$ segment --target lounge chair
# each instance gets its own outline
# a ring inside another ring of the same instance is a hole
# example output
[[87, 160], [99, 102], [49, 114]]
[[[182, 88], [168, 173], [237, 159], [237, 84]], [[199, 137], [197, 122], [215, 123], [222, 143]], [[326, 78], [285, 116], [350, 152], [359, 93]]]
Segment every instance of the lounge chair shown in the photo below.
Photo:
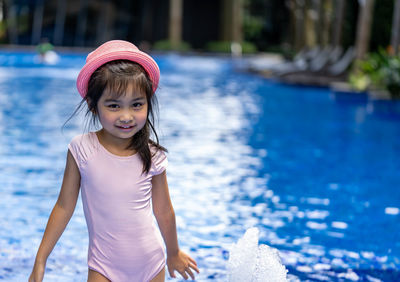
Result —
[[327, 68], [327, 72], [329, 75], [336, 76], [341, 74], [345, 72], [351, 64], [355, 58], [355, 49], [353, 46], [349, 47], [345, 53], [341, 58], [341, 59]]
[[326, 66], [322, 69], [320, 71], [314, 72], [310, 70], [292, 73], [287, 74], [276, 78], [281, 81], [286, 83], [308, 85], [325, 86], [331, 83], [331, 82], [342, 81], [346, 79], [346, 70], [349, 68], [355, 57], [355, 51], [354, 47], [349, 47], [342, 57], [338, 60], [332, 64]]
[[293, 60], [293, 61], [286, 62], [266, 67], [262, 72], [265, 74], [265, 73], [269, 73], [273, 76], [277, 73], [282, 73], [296, 71], [306, 70], [308, 66], [310, 60], [316, 56], [320, 51], [320, 46], [319, 48], [318, 46], [311, 49], [306, 48], [302, 49], [299, 53], [297, 53]]
[[308, 57], [308, 61], [304, 68], [301, 69], [297, 68], [291, 68], [274, 72], [274, 76], [279, 77], [289, 75], [295, 73], [306, 71], [316, 72], [322, 70], [329, 62], [331, 55], [331, 53], [336, 52], [332, 46], [326, 46], [321, 50], [317, 53], [311, 53]]
[[317, 72], [321, 71], [328, 66], [337, 62], [343, 52], [343, 48], [341, 46], [337, 46], [335, 47], [330, 47], [326, 48], [325, 52], [319, 56], [319, 58], [314, 61], [310, 64], [309, 70], [313, 72]]

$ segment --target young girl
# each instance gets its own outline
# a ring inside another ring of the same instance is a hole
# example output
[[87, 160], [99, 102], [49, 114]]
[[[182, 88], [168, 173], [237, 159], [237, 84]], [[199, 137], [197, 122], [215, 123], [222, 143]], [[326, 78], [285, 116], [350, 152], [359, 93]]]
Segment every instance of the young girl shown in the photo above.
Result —
[[[114, 40], [105, 43], [88, 55], [86, 62], [77, 79], [77, 88], [83, 99], [80, 106], [87, 103], [88, 109], [87, 114], [92, 116], [93, 123], [99, 122], [102, 128], [98, 131], [76, 136], [69, 145], [63, 181], [59, 196], [48, 221], [35, 261], [29, 281], [42, 281], [47, 258], [64, 230], [73, 213], [80, 188], [89, 237], [88, 260], [88, 281], [109, 281], [122, 282], [165, 281], [165, 257], [162, 238], [165, 242], [167, 257], [166, 263], [171, 277], [175, 277], [174, 271], [179, 272], [185, 280], [190, 277], [194, 279], [194, 271], [199, 272], [195, 261], [178, 248], [175, 217], [169, 194], [166, 173], [167, 159], [164, 153], [166, 149], [159, 145], [157, 135], [153, 126], [154, 120], [153, 114], [156, 90], [159, 82], [159, 69], [155, 61], [147, 54], [138, 50], [136, 46], [126, 41]], [[160, 228], [162, 239], [153, 219], [153, 212]], [[151, 130], [156, 141], [150, 139]]]

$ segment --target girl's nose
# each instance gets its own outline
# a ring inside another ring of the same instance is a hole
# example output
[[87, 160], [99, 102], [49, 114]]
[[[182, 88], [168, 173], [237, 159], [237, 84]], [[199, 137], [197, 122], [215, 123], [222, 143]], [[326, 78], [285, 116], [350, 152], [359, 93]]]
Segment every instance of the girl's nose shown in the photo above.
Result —
[[122, 115], [120, 117], [120, 121], [124, 123], [128, 123], [130, 122], [134, 119], [133, 116], [130, 112], [131, 111], [124, 111]]

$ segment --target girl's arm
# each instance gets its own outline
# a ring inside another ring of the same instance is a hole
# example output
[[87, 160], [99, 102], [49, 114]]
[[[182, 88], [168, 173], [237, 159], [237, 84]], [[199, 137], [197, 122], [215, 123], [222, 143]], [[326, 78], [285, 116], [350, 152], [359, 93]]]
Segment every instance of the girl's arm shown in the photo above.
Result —
[[167, 181], [166, 172], [152, 177], [152, 197], [153, 211], [156, 218], [167, 249], [167, 264], [170, 276], [175, 278], [174, 270], [176, 270], [183, 276], [185, 280], [188, 279], [188, 275], [194, 280], [194, 276], [192, 269], [199, 273], [195, 260], [190, 257], [179, 249], [177, 237], [175, 215], [169, 193]]
[[47, 259], [64, 230], [74, 211], [79, 193], [80, 183], [80, 173], [76, 163], [70, 151], [68, 150], [66, 165], [62, 185], [57, 202], [54, 207], [48, 220], [46, 228], [40, 245], [36, 257], [32, 273], [29, 278], [29, 282], [35, 282], [42, 281], [44, 274], [45, 267]]

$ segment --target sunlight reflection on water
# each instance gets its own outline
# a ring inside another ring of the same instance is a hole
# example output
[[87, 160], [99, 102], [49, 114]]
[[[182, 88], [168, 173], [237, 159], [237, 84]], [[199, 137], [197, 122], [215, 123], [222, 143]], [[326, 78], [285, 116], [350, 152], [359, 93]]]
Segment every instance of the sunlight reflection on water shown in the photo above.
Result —
[[[399, 245], [393, 240], [399, 232], [398, 200], [393, 196], [380, 195], [377, 200], [365, 198], [361, 186], [373, 193], [377, 179], [366, 173], [368, 166], [349, 171], [356, 175], [368, 176], [368, 182], [355, 183], [341, 161], [364, 160], [356, 140], [370, 119], [366, 106], [338, 105], [330, 99], [326, 90], [294, 89], [270, 83], [248, 75], [233, 73], [230, 60], [218, 58], [186, 57], [171, 55], [158, 58], [162, 74], [158, 95], [160, 107], [159, 137], [169, 151], [168, 181], [177, 219], [179, 239], [182, 247], [197, 259], [202, 272], [198, 281], [227, 280], [226, 264], [230, 247], [249, 228], [256, 226], [260, 229], [260, 242], [277, 248], [289, 272], [289, 279], [353, 279], [386, 277], [385, 269], [399, 269]], [[0, 195], [1, 203], [0, 224], [0, 278], [9, 281], [24, 281], [29, 272], [50, 211], [56, 200], [64, 168], [67, 145], [73, 136], [82, 132], [84, 128], [79, 118], [72, 119], [62, 133], [60, 128], [80, 101], [75, 86], [75, 78], [80, 69], [0, 67], [0, 153]], [[87, 232], [80, 200], [73, 218], [48, 261], [45, 281], [86, 281], [86, 269]], [[398, 148], [394, 141], [398, 134], [390, 122], [385, 133], [393, 149], [382, 153], [389, 156]], [[356, 130], [350, 129], [338, 139], [331, 132], [350, 128], [352, 114], [356, 117]], [[342, 138], [346, 138], [354, 149], [350, 158], [341, 146]], [[379, 171], [387, 176], [389, 187], [398, 180], [386, 168]], [[376, 233], [367, 235], [364, 228], [369, 221], [374, 221]], [[388, 236], [378, 244], [377, 236]], [[300, 103], [306, 113], [297, 112]], [[379, 159], [373, 159], [372, 164], [380, 164]], [[398, 163], [394, 163], [393, 170], [400, 167]], [[381, 216], [370, 216], [372, 212]]]

